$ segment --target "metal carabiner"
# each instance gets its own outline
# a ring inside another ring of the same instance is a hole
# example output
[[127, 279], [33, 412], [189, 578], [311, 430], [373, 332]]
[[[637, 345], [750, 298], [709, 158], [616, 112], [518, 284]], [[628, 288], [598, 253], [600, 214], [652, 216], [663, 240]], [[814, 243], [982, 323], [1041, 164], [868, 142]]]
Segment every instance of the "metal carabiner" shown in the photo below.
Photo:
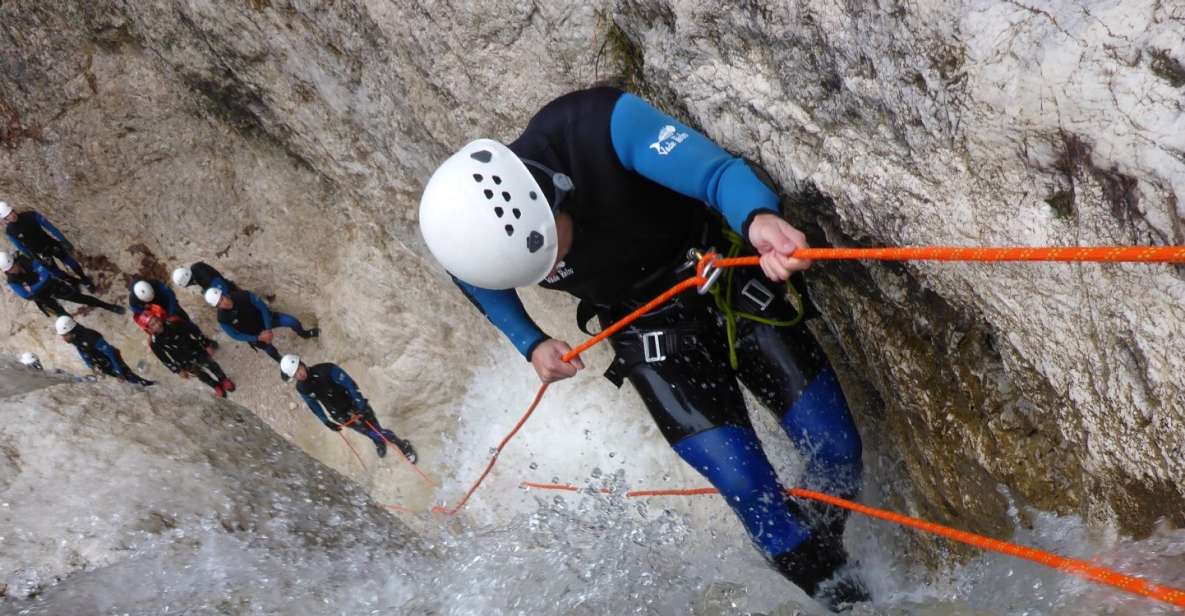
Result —
[[717, 281], [724, 270], [716, 265], [717, 256], [713, 251], [705, 254], [697, 250], [693, 249], [688, 253], [694, 256], [698, 262], [702, 262], [706, 256], [711, 256], [710, 260], [704, 264], [702, 271], [696, 274], [704, 279], [703, 283], [697, 286], [697, 292], [701, 295], [706, 295]]

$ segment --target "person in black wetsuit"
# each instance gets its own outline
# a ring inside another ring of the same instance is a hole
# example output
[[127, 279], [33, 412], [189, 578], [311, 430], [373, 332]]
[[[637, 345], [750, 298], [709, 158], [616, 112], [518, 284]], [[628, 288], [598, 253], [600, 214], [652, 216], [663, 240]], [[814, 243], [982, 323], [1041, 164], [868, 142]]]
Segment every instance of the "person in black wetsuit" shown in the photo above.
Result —
[[[611, 337], [616, 357], [607, 375], [615, 384], [632, 383], [672, 448], [719, 489], [761, 551], [783, 575], [815, 597], [837, 608], [867, 596], [860, 582], [848, 571], [836, 575], [848, 558], [841, 539], [847, 514], [784, 497], [783, 485], [763, 453], [748, 416], [739, 384], [743, 383], [776, 418], [807, 461], [805, 478], [812, 486], [849, 499], [860, 491], [863, 446], [838, 381], [817, 341], [800, 321], [779, 284], [810, 265], [792, 254], [807, 245], [804, 235], [781, 218], [779, 195], [757, 169], [637, 97], [610, 87], [569, 93], [544, 106], [509, 147], [485, 138], [468, 144], [439, 167], [426, 186], [420, 205], [420, 227], [428, 246], [464, 293], [531, 363], [544, 383], [570, 377], [584, 367], [579, 358], [561, 361], [570, 345], [547, 336], [528, 316], [514, 289], [535, 284], [579, 297], [578, 321], [595, 314], [606, 327], [695, 271], [691, 250], [723, 249], [734, 243], [747, 254], [760, 254], [760, 274], [752, 268], [732, 270], [731, 287], [723, 282], [715, 297], [687, 292]], [[727, 313], [756, 315], [735, 322], [735, 369], [730, 363]]]
[[54, 225], [38, 212], [31, 210], [18, 212], [5, 202], [0, 201], [0, 219], [6, 224], [6, 235], [19, 252], [40, 262], [52, 270], [64, 274], [55, 261], [59, 261], [73, 272], [81, 284], [93, 292], [95, 288], [93, 280], [85, 272], [81, 265], [74, 256], [74, 247]]
[[135, 317], [135, 322], [150, 336], [150, 348], [160, 361], [172, 372], [184, 378], [195, 376], [202, 382], [212, 388], [217, 397], [226, 397], [227, 393], [234, 391], [236, 387], [210, 355], [203, 337], [196, 333], [179, 317], [161, 316], [154, 310], [145, 310]]
[[92, 371], [142, 386], [152, 386], [154, 382], [143, 378], [134, 373], [123, 359], [119, 350], [111, 346], [99, 332], [77, 324], [70, 316], [61, 316], [55, 321], [54, 328], [56, 333], [75, 347], [81, 359]]
[[59, 301], [67, 301], [110, 311], [116, 314], [124, 314], [124, 308], [84, 294], [61, 273], [46, 266], [41, 262], [21, 254], [0, 253], [0, 268], [5, 274], [9, 287], [20, 297], [34, 302], [42, 312], [48, 316], [60, 316], [69, 314]]
[[361, 394], [352, 378], [336, 364], [322, 363], [308, 368], [297, 355], [290, 354], [283, 357], [280, 363], [281, 375], [284, 380], [296, 379], [296, 389], [310, 409], [327, 428], [338, 432], [345, 425], [370, 438], [375, 446], [379, 457], [385, 457], [387, 451], [386, 443], [394, 443], [413, 465], [417, 460], [417, 454], [410, 442], [399, 438], [396, 434], [380, 425], [370, 404]]
[[160, 314], [155, 315], [161, 318], [168, 317], [177, 317], [178, 323], [183, 325], [195, 336], [203, 341], [203, 347], [214, 351], [218, 346], [217, 342], [206, 336], [180, 305], [174, 292], [161, 281], [142, 279], [137, 279], [132, 284], [129, 291], [128, 303], [134, 317], [138, 317], [147, 309], [153, 306], [158, 307]]
[[205, 298], [208, 304], [218, 309], [218, 321], [223, 330], [232, 338], [248, 343], [252, 348], [263, 351], [278, 363], [282, 358], [272, 343], [274, 334], [272, 328], [279, 327], [291, 328], [299, 337], [307, 339], [319, 336], [319, 328], [305, 329], [299, 320], [288, 314], [272, 311], [269, 306], [254, 294], [243, 291], [224, 292], [216, 286], [210, 286], [205, 293]]
[[182, 266], [175, 269], [171, 276], [174, 284], [181, 288], [192, 286], [197, 286], [203, 294], [211, 287], [219, 288], [224, 293], [241, 290], [236, 284], [228, 279], [214, 268], [201, 260], [188, 267]]

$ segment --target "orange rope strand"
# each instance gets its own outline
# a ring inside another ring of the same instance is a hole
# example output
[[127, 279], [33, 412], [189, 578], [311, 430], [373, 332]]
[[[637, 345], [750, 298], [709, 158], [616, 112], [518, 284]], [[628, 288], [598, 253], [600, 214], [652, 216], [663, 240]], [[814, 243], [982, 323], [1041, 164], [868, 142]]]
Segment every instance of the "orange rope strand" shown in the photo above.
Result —
[[[986, 550], [1026, 560], [1134, 594], [1154, 599], [1185, 608], [1185, 591], [1175, 588], [1156, 584], [1078, 559], [1069, 558], [1041, 550], [990, 538], [889, 511], [871, 507], [815, 491], [794, 488], [786, 490], [787, 494], [800, 498], [813, 500], [849, 510], [870, 517], [890, 522]], [[719, 494], [717, 490], [711, 487], [688, 489], [633, 490], [625, 493], [625, 497], [691, 496]], [[525, 488], [574, 492], [581, 490], [575, 485], [522, 482]], [[601, 493], [611, 493], [609, 489], [602, 488], [593, 491]]]

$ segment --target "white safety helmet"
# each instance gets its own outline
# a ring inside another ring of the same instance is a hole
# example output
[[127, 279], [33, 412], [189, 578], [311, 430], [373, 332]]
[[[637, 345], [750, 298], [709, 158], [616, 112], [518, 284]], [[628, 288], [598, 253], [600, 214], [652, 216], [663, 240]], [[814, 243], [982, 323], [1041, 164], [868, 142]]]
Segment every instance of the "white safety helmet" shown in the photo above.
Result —
[[13, 208], [6, 202], [0, 200], [0, 218], [6, 217], [13, 212]]
[[34, 353], [30, 352], [25, 352], [20, 355], [19, 361], [22, 365], [31, 367], [40, 364], [39, 359]]
[[145, 303], [154, 301], [155, 295], [155, 290], [149, 282], [141, 280], [135, 283], [133, 287], [133, 293], [138, 300]]
[[467, 283], [487, 289], [498, 290], [528, 286], [541, 282], [554, 266], [558, 248], [555, 218], [548, 200], [522, 160], [503, 144], [489, 139], [479, 139], [470, 143], [448, 159], [433, 173], [422, 195], [419, 213], [421, 232], [433, 256], [451, 273]]
[[0, 271], [7, 272], [11, 270], [15, 262], [15, 260], [12, 254], [7, 252], [0, 252]]
[[184, 287], [188, 286], [192, 278], [192, 273], [189, 267], [182, 266], [175, 269], [172, 273], [172, 281], [179, 287]]
[[205, 301], [212, 307], [217, 307], [223, 296], [222, 290], [216, 287], [209, 287], [204, 294]]
[[289, 378], [294, 378], [301, 363], [301, 357], [295, 354], [287, 354], [280, 360], [280, 370], [283, 375]]
[[77, 324], [70, 316], [60, 316], [55, 322], [54, 327], [56, 332], [59, 336], [63, 336], [74, 330]]

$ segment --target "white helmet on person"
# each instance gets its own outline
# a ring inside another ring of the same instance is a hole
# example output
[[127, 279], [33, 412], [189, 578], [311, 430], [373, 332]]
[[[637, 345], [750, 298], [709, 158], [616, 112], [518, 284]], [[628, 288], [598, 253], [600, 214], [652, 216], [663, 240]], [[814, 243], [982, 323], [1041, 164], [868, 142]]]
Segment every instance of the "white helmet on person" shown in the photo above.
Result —
[[70, 316], [61, 316], [56, 319], [54, 326], [56, 332], [59, 336], [63, 336], [74, 330], [77, 324]]
[[39, 359], [34, 353], [30, 352], [23, 352], [19, 357], [19, 361], [22, 365], [32, 367], [36, 366], [40, 364]]
[[6, 202], [0, 200], [0, 219], [8, 216], [14, 211], [12, 207]]
[[133, 285], [133, 293], [138, 300], [145, 303], [152, 302], [155, 298], [155, 292], [153, 286], [147, 281], [142, 280], [137, 282]]
[[223, 296], [222, 290], [216, 287], [211, 287], [206, 290], [204, 297], [205, 301], [212, 307], [217, 307]]
[[192, 272], [189, 267], [182, 266], [175, 269], [172, 273], [172, 281], [179, 287], [187, 287], [192, 279]]
[[299, 355], [293, 354], [288, 354], [283, 356], [280, 362], [280, 369], [282, 374], [288, 378], [294, 378], [301, 364], [301, 359]]
[[423, 192], [419, 213], [421, 231], [431, 253], [451, 274], [472, 285], [493, 290], [530, 286], [543, 280], [554, 266], [558, 249], [555, 217], [546, 197], [522, 160], [502, 143], [488, 139], [478, 139], [468, 144], [448, 159], [434, 172]]
[[0, 252], [0, 271], [7, 272], [11, 270], [15, 262], [15, 260], [12, 254], [7, 252]]

